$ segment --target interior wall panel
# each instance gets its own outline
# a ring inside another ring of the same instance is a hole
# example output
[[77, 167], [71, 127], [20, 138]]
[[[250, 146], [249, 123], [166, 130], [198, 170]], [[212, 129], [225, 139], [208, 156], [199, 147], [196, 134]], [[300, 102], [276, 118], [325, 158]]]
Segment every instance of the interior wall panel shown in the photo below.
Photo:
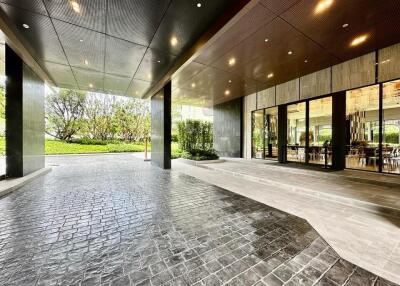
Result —
[[306, 99], [328, 94], [331, 93], [331, 67], [323, 70], [304, 76], [300, 78], [300, 99]]
[[276, 104], [279, 105], [297, 101], [300, 99], [299, 90], [299, 79], [295, 79], [293, 80], [276, 86]]
[[375, 83], [376, 72], [375, 71], [375, 66], [376, 61], [375, 56], [375, 52], [356, 58], [339, 64], [332, 67], [332, 92], [336, 92], [355, 88], [368, 85]]
[[379, 50], [378, 54], [379, 64], [378, 73], [379, 71], [379, 82], [384, 82], [386, 81], [400, 78], [400, 43], [392, 46]]
[[271, 107], [276, 105], [275, 95], [276, 91], [276, 88], [274, 87], [257, 92], [257, 109], [261, 109]]

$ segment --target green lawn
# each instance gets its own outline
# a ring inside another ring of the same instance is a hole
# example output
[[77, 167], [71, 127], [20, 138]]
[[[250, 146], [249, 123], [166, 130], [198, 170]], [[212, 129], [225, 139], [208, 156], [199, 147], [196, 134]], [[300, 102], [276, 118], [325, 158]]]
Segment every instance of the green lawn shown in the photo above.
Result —
[[45, 145], [45, 152], [47, 155], [56, 154], [74, 154], [97, 153], [107, 153], [130, 152], [144, 152], [144, 144], [140, 143], [123, 143], [125, 142], [117, 143], [112, 143], [104, 145], [93, 145], [73, 143], [69, 143], [64, 141], [54, 140], [46, 140]]
[[[144, 152], [145, 147], [143, 143], [123, 143], [125, 142], [117, 143], [111, 143], [104, 145], [69, 143], [64, 141], [54, 140], [46, 140], [45, 145], [45, 152], [47, 155], [64, 154], [77, 154], [100, 153], [107, 153], [130, 152]], [[180, 157], [180, 151], [177, 143], [172, 143], [172, 157], [175, 158]], [[0, 137], [0, 155], [5, 155], [5, 141], [4, 137]], [[151, 147], [149, 143], [148, 151], [151, 152]]]

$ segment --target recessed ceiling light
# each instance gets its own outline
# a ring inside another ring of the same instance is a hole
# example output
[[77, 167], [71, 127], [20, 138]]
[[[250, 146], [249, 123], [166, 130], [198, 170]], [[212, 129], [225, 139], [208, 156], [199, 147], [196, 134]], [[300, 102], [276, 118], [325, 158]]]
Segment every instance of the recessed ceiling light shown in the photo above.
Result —
[[171, 36], [170, 43], [172, 46], [176, 46], [178, 43], [178, 41], [177, 37], [173, 36], [172, 38]]
[[229, 80], [229, 83], [232, 83], [232, 80]]
[[31, 27], [27, 24], [23, 24], [22, 26], [26, 29], [29, 29]]
[[83, 42], [83, 39], [78, 40], [81, 42]]
[[289, 50], [288, 55], [292, 55], [293, 53], [294, 52], [290, 51]]
[[156, 61], [159, 63], [161, 63], [161, 61], [159, 60]]
[[308, 63], [308, 60], [306, 59], [305, 58], [304, 63]]
[[91, 88], [93, 88], [94, 87], [92, 83], [90, 83], [89, 86]]
[[272, 73], [271, 73], [267, 75], [267, 78], [271, 78], [275, 75]]
[[70, 4], [72, 8], [76, 13], [80, 13], [81, 11], [81, 10], [80, 6], [78, 2], [72, 0], [71, 2], [70, 0]]
[[230, 90], [225, 90], [224, 94], [227, 96], [230, 95]]
[[341, 26], [344, 28], [345, 28], [349, 26], [349, 25], [350, 24], [346, 23]]
[[196, 86], [195, 82], [194, 84], [193, 82], [191, 85], [192, 88], [195, 88]]
[[84, 63], [85, 65], [89, 65], [88, 59], [87, 61], [85, 58]]
[[229, 62], [230, 67], [231, 66], [235, 65], [236, 61], [236, 59], [234, 58], [230, 58], [228, 64]]
[[331, 7], [334, 2], [334, 0], [320, 0], [316, 6], [314, 10], [314, 14], [319, 14], [325, 11], [329, 8]]
[[199, 8], [203, 6], [202, 5], [199, 1], [199, 3], [197, 3], [197, 7]]
[[263, 41], [268, 42], [270, 40], [267, 38]]
[[137, 91], [135, 91], [135, 94], [138, 95], [140, 93]]
[[368, 35], [366, 34], [362, 35], [356, 37], [351, 41], [350, 46], [353, 47], [357, 46], [363, 43], [368, 39]]

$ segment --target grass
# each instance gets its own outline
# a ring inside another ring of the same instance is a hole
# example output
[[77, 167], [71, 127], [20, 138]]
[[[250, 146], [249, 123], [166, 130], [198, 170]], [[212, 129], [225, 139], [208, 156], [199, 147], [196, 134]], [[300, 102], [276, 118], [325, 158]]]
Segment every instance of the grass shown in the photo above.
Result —
[[[134, 142], [131, 143], [127, 142], [114, 142], [106, 144], [89, 144], [69, 143], [64, 141], [56, 140], [51, 140], [47, 139], [45, 142], [45, 155], [70, 154], [79, 154], [102, 153], [111, 153], [134, 152], [144, 152], [145, 148], [144, 143], [140, 143]], [[171, 146], [172, 152], [172, 158], [177, 158], [181, 157], [181, 151], [180, 151], [177, 143], [173, 142]], [[0, 155], [5, 155], [5, 138], [0, 136]], [[149, 143], [148, 149], [149, 153], [151, 151], [151, 147]]]

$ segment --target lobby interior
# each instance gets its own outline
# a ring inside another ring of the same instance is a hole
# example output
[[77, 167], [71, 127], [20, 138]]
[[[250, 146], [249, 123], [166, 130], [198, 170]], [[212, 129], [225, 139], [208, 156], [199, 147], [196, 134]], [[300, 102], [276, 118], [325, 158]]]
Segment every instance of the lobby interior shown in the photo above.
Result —
[[[51, 221], [65, 231], [69, 209], [63, 204], [71, 194], [64, 190], [57, 194], [64, 184], [74, 192], [69, 202], [74, 206], [71, 215], [81, 219], [78, 209], [88, 197], [69, 176], [77, 176], [84, 189], [98, 188], [101, 200], [117, 201], [118, 211], [136, 214], [115, 244], [100, 242], [106, 249], [107, 265], [114, 263], [113, 252], [120, 248], [126, 258], [128, 251], [122, 245], [135, 244], [141, 253], [134, 253], [136, 261], [124, 261], [123, 271], [88, 274], [87, 259], [96, 257], [97, 244], [104, 236], [112, 240], [105, 230], [99, 233], [89, 258], [84, 256], [74, 272], [74, 265], [57, 260], [57, 276], [48, 278], [35, 273], [26, 285], [87, 285], [118, 285], [231, 285], [389, 285], [400, 282], [400, 243], [399, 238], [400, 133], [400, 3], [396, 0], [233, 0], [203, 1], [173, 0], [151, 1], [74, 0], [62, 1], [40, 0], [0, 0], [1, 60], [6, 78], [6, 177], [19, 179], [45, 173], [44, 136], [44, 107], [45, 85], [147, 99], [151, 100], [152, 140], [151, 167], [138, 160], [117, 155], [109, 157], [109, 161], [121, 168], [121, 176], [112, 173], [104, 158], [82, 160], [97, 167], [95, 174], [74, 160], [65, 164], [65, 158], [52, 158], [54, 171], [1, 199], [5, 220], [0, 222], [7, 230], [0, 234], [0, 263], [4, 263], [0, 281], [19, 286], [24, 272], [4, 259], [17, 258], [19, 262], [24, 260], [20, 252], [7, 251], [6, 246], [21, 232], [25, 241], [29, 240], [24, 224], [12, 226], [13, 217], [26, 203], [30, 207], [26, 214], [17, 214], [17, 221], [29, 220], [29, 214], [33, 214], [33, 225], [37, 213], [52, 214], [52, 210], [40, 203], [38, 211], [29, 201], [39, 203], [43, 192], [45, 202], [55, 201], [62, 212]], [[188, 166], [179, 161], [171, 162], [171, 102], [213, 108], [214, 148], [226, 162], [200, 167]], [[266, 256], [262, 249], [272, 230], [279, 233], [282, 229], [290, 234], [272, 244], [285, 259], [267, 271], [276, 260], [277, 256]], [[230, 237], [241, 242], [231, 250], [221, 238], [224, 220], [229, 221]], [[173, 262], [160, 245], [159, 236], [163, 238], [171, 251], [181, 247], [177, 242], [185, 241], [182, 252], [173, 253], [182, 260]], [[49, 256], [55, 247], [49, 233], [40, 234], [52, 247], [41, 247], [35, 255]], [[141, 201], [146, 207], [121, 204], [113, 186], [121, 186], [122, 198]], [[217, 264], [223, 269], [211, 269], [212, 256], [223, 241], [224, 247]], [[95, 192], [89, 195], [96, 203], [83, 206], [82, 212], [90, 212], [97, 207], [108, 211], [109, 205], [97, 205]], [[202, 228], [211, 215], [194, 206], [207, 206], [218, 219], [214, 225]], [[174, 275], [177, 263], [199, 280]], [[186, 258], [183, 253], [193, 249], [204, 265], [193, 266], [194, 257]], [[281, 250], [292, 246], [297, 237], [301, 242], [297, 252], [282, 254]], [[320, 269], [310, 260], [324, 255], [329, 261]], [[192, 197], [188, 194], [186, 184], [200, 193]], [[274, 221], [272, 226], [264, 226], [259, 218]], [[114, 224], [124, 225], [124, 219], [116, 215]], [[165, 233], [162, 222], [178, 238]], [[187, 229], [176, 221], [194, 224]], [[303, 253], [310, 261], [298, 263]], [[194, 210], [198, 218], [189, 217], [186, 213]], [[285, 216], [285, 222], [277, 223], [274, 219]], [[133, 219], [147, 226], [144, 232], [138, 224]], [[206, 189], [217, 203], [208, 200]], [[251, 228], [242, 221], [252, 221]], [[232, 262], [225, 260], [228, 251]], [[144, 181], [136, 179], [144, 174]]]

